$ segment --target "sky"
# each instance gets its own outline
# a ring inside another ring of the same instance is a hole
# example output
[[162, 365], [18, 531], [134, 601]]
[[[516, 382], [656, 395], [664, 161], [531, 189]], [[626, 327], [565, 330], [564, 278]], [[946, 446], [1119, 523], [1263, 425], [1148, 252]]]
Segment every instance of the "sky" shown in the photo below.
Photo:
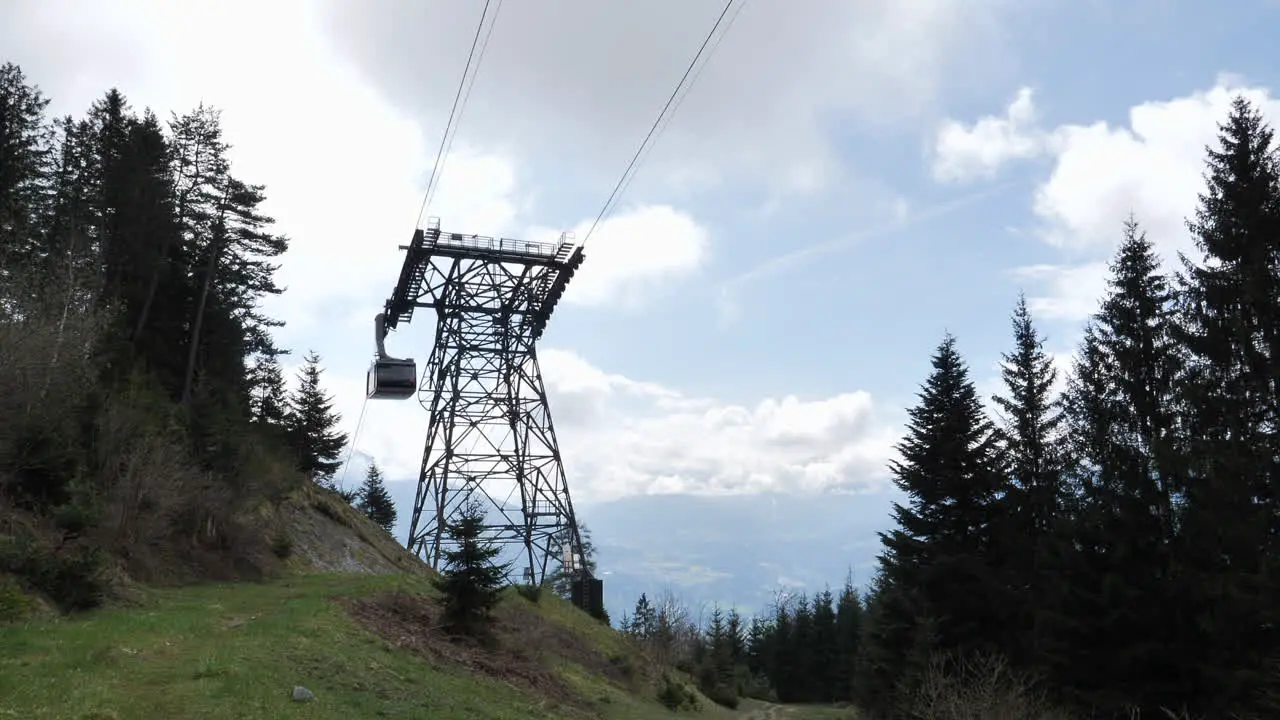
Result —
[[[591, 236], [586, 256], [541, 342], [540, 354], [575, 503], [581, 506], [653, 493], [732, 494], [885, 491], [894, 444], [939, 340], [953, 332], [983, 393], [998, 391], [998, 356], [1010, 346], [1009, 314], [1022, 290], [1063, 368], [1104, 286], [1106, 265], [1132, 212], [1167, 260], [1193, 248], [1183, 223], [1195, 210], [1204, 153], [1234, 94], [1243, 93], [1280, 122], [1274, 42], [1280, 7], [1270, 0], [1240, 0], [1217, 8], [1189, 0], [748, 0], [729, 11], [732, 21], [612, 214]], [[267, 186], [268, 210], [293, 242], [279, 274], [288, 291], [268, 308], [287, 322], [278, 340], [297, 355], [317, 350], [348, 433], [366, 409], [356, 444], [398, 483], [416, 481], [428, 416], [415, 400], [362, 402], [376, 313], [391, 292], [420, 204], [483, 3], [479, 0], [187, 0], [2, 0], [0, 8], [0, 59], [14, 61], [53, 99], [53, 112], [79, 114], [109, 87], [118, 86], [137, 108], [184, 112], [203, 102], [220, 108], [236, 174]], [[511, 0], [502, 3], [428, 213], [448, 231], [536, 239], [586, 231], [723, 6], [719, 0]], [[427, 359], [432, 335], [429, 313], [388, 338], [389, 354]]]

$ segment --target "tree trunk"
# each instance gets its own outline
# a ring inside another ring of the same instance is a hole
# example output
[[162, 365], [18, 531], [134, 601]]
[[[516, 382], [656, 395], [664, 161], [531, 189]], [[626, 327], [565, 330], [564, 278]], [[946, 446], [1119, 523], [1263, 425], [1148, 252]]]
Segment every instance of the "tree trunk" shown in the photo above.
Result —
[[205, 275], [189, 341], [189, 347], [181, 403], [186, 406], [190, 401], [195, 373], [198, 352], [205, 310], [217, 260], [222, 244], [219, 237], [215, 237], [212, 242], [209, 254], [209, 258], [205, 268]]
[[[153, 268], [146, 297], [139, 315], [138, 321], [130, 341], [136, 344], [140, 339], [148, 321], [159, 285], [161, 272], [170, 264], [167, 255], [173, 243], [169, 238], [161, 246], [159, 255]], [[203, 145], [197, 141], [192, 152], [193, 157], [191, 174], [192, 184], [179, 195], [176, 211], [176, 224], [180, 233], [186, 224], [191, 195], [198, 186], [198, 180], [201, 176], [202, 169], [199, 160]], [[180, 167], [178, 173], [181, 174], [186, 168]]]
[[229, 187], [224, 193], [223, 198], [219, 206], [219, 211], [210, 242], [209, 255], [206, 265], [199, 299], [189, 341], [189, 348], [181, 401], [181, 405], [188, 405], [191, 399], [204, 316], [218, 258], [223, 247], [227, 231], [225, 224], [226, 206], [229, 196]]

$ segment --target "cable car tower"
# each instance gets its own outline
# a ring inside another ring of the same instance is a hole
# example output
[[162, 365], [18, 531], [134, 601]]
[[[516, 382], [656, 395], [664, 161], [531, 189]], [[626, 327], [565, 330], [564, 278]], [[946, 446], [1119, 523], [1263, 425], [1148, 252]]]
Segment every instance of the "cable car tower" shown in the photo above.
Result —
[[[535, 346], [575, 270], [584, 262], [583, 249], [567, 232], [554, 244], [441, 232], [438, 218], [429, 218], [426, 226], [416, 230], [406, 252], [396, 287], [376, 320], [377, 357], [368, 373], [368, 398], [404, 399], [416, 393], [430, 416], [407, 546], [437, 570], [448, 527], [461, 507], [477, 493], [487, 508], [486, 541], [522, 548], [524, 582], [540, 585], [546, 577], [548, 561], [559, 560], [570, 571], [585, 571], [580, 539]], [[414, 360], [386, 356], [385, 334], [410, 321], [418, 307], [435, 309], [436, 321], [434, 345], [419, 384]], [[599, 582], [581, 575], [582, 585], [574, 595], [599, 593]], [[493, 496], [502, 484], [519, 494], [519, 505]]]

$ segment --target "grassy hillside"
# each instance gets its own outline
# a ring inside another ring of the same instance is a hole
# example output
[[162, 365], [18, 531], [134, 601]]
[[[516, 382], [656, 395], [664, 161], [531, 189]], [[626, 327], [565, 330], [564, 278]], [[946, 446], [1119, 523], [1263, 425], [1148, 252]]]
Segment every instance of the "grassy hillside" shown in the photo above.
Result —
[[[656, 718], [673, 716], [656, 701], [656, 683], [619, 636], [556, 598], [545, 598], [536, 606], [513, 594], [502, 605], [499, 648], [489, 649], [450, 643], [428, 627], [434, 614], [429, 585], [421, 575], [302, 574], [263, 584], [217, 584], [175, 589], [144, 589], [137, 603], [64, 619], [44, 618], [0, 627], [0, 718], [287, 718], [418, 717], [449, 718]], [[722, 710], [703, 700], [701, 712], [679, 714], [697, 717], [837, 717], [833, 714], [757, 706], [736, 714]], [[314, 692], [313, 701], [296, 702], [290, 697], [295, 684]]]
[[[496, 646], [452, 642], [435, 629], [436, 595], [420, 562], [332, 493], [312, 488], [296, 494], [260, 518], [276, 527], [279, 550], [287, 556], [285, 575], [264, 583], [225, 583], [172, 588], [134, 587], [103, 610], [63, 617], [44, 611], [0, 628], [0, 718], [351, 718], [355, 717], [510, 718], [658, 718], [675, 716], [656, 700], [663, 677], [619, 634], [547, 593], [535, 604], [512, 592], [500, 607]], [[839, 711], [752, 705], [731, 713], [700, 697], [700, 709], [681, 711], [680, 716], [711, 718], [846, 718]], [[292, 700], [294, 686], [303, 686], [315, 695], [309, 702]]]

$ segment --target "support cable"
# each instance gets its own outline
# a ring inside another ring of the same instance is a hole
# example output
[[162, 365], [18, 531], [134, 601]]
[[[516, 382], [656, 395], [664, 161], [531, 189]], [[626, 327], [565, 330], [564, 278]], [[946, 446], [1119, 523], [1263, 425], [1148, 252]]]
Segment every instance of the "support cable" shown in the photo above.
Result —
[[338, 489], [345, 489], [345, 478], [356, 447], [356, 442], [363, 424], [369, 398], [367, 394], [362, 402], [361, 409], [356, 427], [350, 442], [347, 457], [343, 464], [342, 473], [339, 480]]
[[[640, 145], [583, 238], [581, 245], [585, 246], [596, 229], [612, 211], [624, 188], [629, 182], [652, 139], [654, 139], [682, 89], [687, 81], [710, 44], [735, 1], [728, 0], [711, 29], [708, 33]], [[719, 41], [715, 43], [718, 48]], [[693, 83], [689, 83], [689, 89]]]
[[[503, 1], [498, 0], [492, 15], [488, 14], [493, 0], [486, 0], [481, 16], [476, 29], [441, 140], [415, 224], [415, 228], [419, 226], [436, 188], [452, 144], [452, 138], [456, 136], [456, 128], [460, 121], [494, 29]], [[344, 487], [345, 479], [362, 427], [369, 399], [367, 394], [363, 400], [358, 421], [350, 442], [348, 452], [339, 481], [339, 487]], [[489, 22], [488, 31], [484, 32], [487, 19]], [[483, 33], [484, 37], [483, 43], [479, 42]]]
[[718, 35], [708, 51], [704, 59], [687, 83], [664, 120], [636, 163], [636, 169], [627, 177], [605, 217], [607, 219], [625, 194], [638, 173], [638, 169], [643, 165], [650, 151], [657, 145], [658, 141], [667, 128], [703, 72], [724, 38], [730, 31], [748, 0], [739, 0], [736, 8], [726, 24], [724, 30]]
[[[450, 131], [455, 129], [455, 118], [459, 115], [463, 100], [463, 95], [473, 63], [479, 68], [479, 60], [477, 50], [492, 0], [486, 0], [481, 17], [476, 29], [463, 72], [437, 153], [415, 226], [419, 226], [442, 170], [443, 161], [446, 154], [446, 145], [450, 135]], [[487, 38], [484, 46], [487, 48]]]
[[[496, 5], [487, 31], [476, 56], [475, 68], [466, 84], [466, 88], [461, 97], [461, 103], [457, 105], [457, 113], [454, 123], [454, 132], [448, 136], [448, 142], [443, 148], [443, 153], [439, 158], [440, 173], [442, 176], [444, 167], [457, 136], [456, 128], [460, 124], [486, 52], [504, 1], [498, 0]], [[429, 184], [427, 194], [422, 210], [419, 215], [420, 223], [423, 212], [428, 208], [439, 186], [438, 177], [435, 186]], [[484, 19], [482, 15], [481, 26], [483, 26]]]

